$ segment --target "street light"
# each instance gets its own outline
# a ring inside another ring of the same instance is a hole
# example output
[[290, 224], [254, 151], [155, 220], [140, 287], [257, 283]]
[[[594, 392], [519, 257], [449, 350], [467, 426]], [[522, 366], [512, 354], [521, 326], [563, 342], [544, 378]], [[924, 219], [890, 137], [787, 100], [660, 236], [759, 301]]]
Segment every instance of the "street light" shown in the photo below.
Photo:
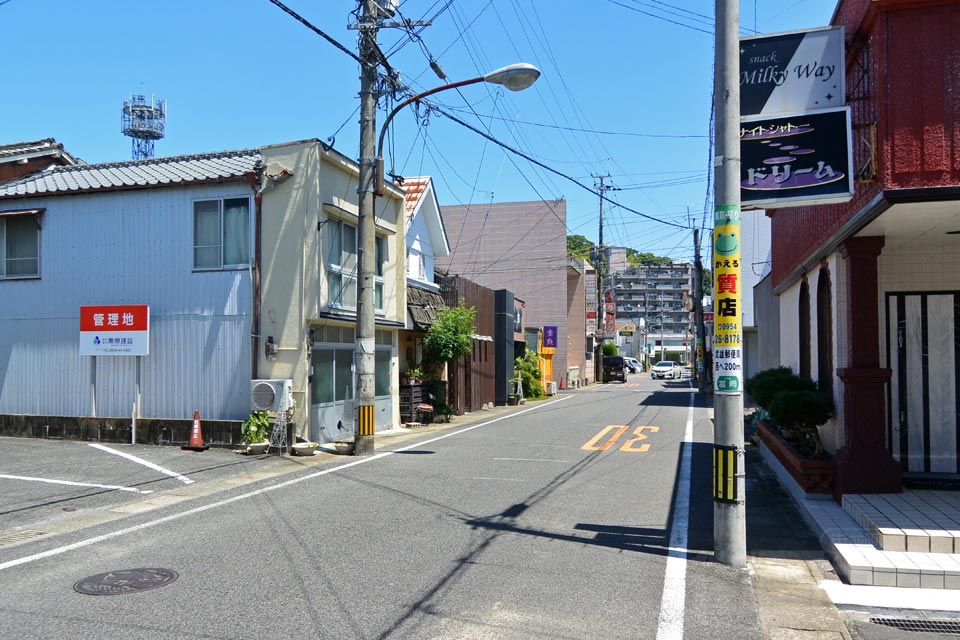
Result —
[[380, 131], [377, 149], [375, 194], [381, 196], [384, 192], [384, 169], [382, 152], [386, 131], [394, 116], [407, 106], [439, 92], [483, 82], [501, 85], [512, 91], [519, 91], [529, 88], [539, 77], [541, 72], [533, 65], [526, 63], [516, 63], [498, 69], [478, 77], [439, 86], [415, 95], [398, 104], [387, 116]]
[[[375, 316], [374, 311], [374, 262], [375, 246], [374, 201], [376, 195], [383, 195], [383, 169], [382, 150], [385, 131], [395, 115], [403, 108], [428, 96], [442, 91], [482, 82], [498, 84], [515, 91], [526, 89], [540, 77], [540, 71], [532, 65], [524, 63], [513, 64], [472, 79], [446, 84], [415, 95], [400, 103], [387, 116], [380, 132], [375, 158], [372, 155], [375, 135], [377, 67], [380, 55], [376, 46], [376, 28], [362, 30], [361, 47], [362, 72], [361, 77], [361, 128], [358, 195], [358, 264], [355, 357], [356, 379], [356, 414], [354, 455], [373, 452], [374, 433]], [[364, 0], [364, 18], [366, 22], [375, 22], [373, 0]]]

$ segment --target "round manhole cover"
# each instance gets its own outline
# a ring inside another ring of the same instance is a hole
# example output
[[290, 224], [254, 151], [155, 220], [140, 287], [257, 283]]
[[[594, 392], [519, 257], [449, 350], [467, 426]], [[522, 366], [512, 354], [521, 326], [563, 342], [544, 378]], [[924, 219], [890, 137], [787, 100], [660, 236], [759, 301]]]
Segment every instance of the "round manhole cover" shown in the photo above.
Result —
[[170, 569], [156, 568], [140, 568], [114, 571], [91, 576], [83, 579], [75, 583], [74, 588], [78, 593], [89, 595], [120, 595], [139, 592], [166, 586], [178, 578], [178, 573]]

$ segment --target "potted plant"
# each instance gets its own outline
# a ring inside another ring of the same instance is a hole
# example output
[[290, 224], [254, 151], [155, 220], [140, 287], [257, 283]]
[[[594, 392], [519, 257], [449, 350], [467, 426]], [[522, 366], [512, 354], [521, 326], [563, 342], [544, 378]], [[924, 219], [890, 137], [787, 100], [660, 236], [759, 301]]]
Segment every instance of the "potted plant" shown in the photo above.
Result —
[[411, 366], [403, 373], [401, 377], [405, 377], [407, 380], [406, 384], [419, 384], [423, 378], [423, 372], [421, 368], [417, 366]]
[[241, 441], [245, 446], [244, 452], [248, 455], [265, 453], [269, 447], [270, 443], [270, 425], [268, 413], [260, 411], [253, 411], [249, 416], [241, 425]]

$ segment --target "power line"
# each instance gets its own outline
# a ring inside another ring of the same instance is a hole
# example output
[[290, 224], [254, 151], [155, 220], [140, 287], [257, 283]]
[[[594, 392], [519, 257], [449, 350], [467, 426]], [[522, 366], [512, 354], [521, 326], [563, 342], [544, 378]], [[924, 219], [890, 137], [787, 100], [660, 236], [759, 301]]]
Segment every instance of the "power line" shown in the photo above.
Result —
[[312, 24], [303, 17], [288, 7], [278, 0], [267, 0], [291, 16], [312, 31], [322, 37], [355, 60], [356, 62], [361, 63], [361, 59], [352, 51], [328, 35]]
[[[556, 175], [562, 177], [594, 195], [599, 196], [599, 192], [572, 177], [536, 160], [525, 153], [496, 139], [492, 136], [476, 128], [448, 112], [434, 103], [430, 103], [431, 108], [439, 113], [489, 140], [501, 147]], [[619, 205], [625, 210], [658, 223], [685, 229], [687, 226], [664, 221], [622, 205]]]

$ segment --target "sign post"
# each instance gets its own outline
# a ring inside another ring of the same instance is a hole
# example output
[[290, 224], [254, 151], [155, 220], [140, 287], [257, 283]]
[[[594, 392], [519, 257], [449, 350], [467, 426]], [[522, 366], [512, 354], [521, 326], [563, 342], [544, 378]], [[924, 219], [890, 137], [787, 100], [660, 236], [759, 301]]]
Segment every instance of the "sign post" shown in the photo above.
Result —
[[96, 417], [96, 356], [136, 356], [135, 399], [131, 430], [131, 442], [135, 443], [135, 418], [139, 415], [140, 405], [141, 356], [149, 355], [149, 305], [136, 304], [132, 305], [114, 305], [80, 306], [79, 356], [92, 356], [91, 365], [91, 414]]

